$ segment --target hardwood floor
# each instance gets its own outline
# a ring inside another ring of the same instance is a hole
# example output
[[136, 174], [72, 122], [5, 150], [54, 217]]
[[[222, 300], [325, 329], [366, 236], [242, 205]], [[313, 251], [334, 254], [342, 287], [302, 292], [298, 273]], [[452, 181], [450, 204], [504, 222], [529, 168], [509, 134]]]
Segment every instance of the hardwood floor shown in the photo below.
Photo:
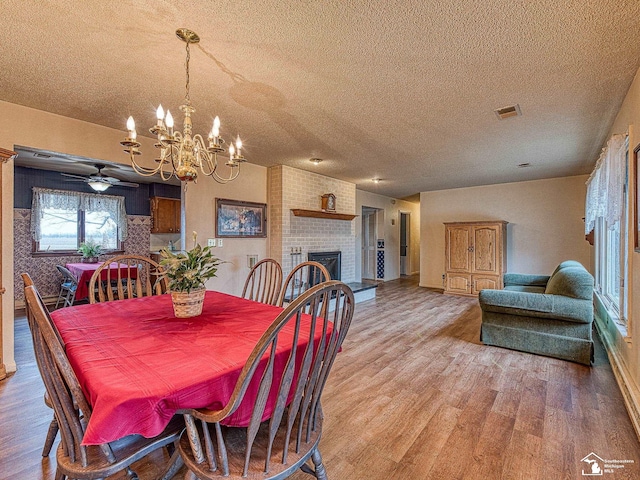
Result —
[[[376, 300], [357, 304], [352, 327], [337, 359], [322, 400], [326, 418], [321, 449], [330, 480], [447, 479], [578, 479], [589, 465], [580, 461], [592, 451], [603, 459], [634, 461], [603, 476], [617, 480], [640, 478], [640, 447], [601, 344], [597, 343], [595, 365], [590, 368], [573, 363], [482, 345], [479, 341], [480, 311], [476, 298], [446, 296], [417, 286], [417, 277], [408, 277], [379, 286]], [[0, 383], [0, 479], [54, 479], [55, 455], [42, 459], [41, 451], [52, 413], [42, 402], [44, 390], [34, 360], [26, 320], [16, 321], [16, 356], [19, 372]], [[153, 478], [158, 458], [141, 461], [136, 468], [142, 479]], [[289, 478], [296, 480], [312, 478], [300, 472]]]

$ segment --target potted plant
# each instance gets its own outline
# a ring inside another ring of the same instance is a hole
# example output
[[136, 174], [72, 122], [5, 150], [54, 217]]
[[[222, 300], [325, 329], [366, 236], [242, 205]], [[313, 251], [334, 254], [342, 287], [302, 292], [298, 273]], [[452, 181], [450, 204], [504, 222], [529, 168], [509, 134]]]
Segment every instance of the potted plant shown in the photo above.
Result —
[[78, 249], [78, 253], [82, 253], [82, 263], [98, 263], [98, 257], [102, 254], [101, 245], [91, 240], [81, 243]]
[[201, 315], [206, 289], [204, 285], [207, 280], [216, 276], [219, 264], [224, 263], [212, 254], [211, 247], [203, 247], [196, 242], [197, 234], [193, 232], [194, 247], [190, 251], [180, 252], [173, 252], [165, 248], [161, 250], [161, 258], [160, 263], [164, 270], [164, 275], [168, 280], [173, 303], [175, 317], [188, 317]]

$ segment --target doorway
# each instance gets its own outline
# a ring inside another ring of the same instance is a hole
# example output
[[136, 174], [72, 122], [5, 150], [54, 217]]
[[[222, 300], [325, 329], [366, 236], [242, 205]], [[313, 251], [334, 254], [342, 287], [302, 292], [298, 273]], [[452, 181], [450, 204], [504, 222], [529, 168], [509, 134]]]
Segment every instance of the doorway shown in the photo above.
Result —
[[406, 212], [400, 212], [400, 276], [411, 275], [410, 258], [410, 213]]
[[362, 206], [362, 280], [376, 280], [376, 268], [377, 264], [376, 259], [378, 212], [380, 209]]

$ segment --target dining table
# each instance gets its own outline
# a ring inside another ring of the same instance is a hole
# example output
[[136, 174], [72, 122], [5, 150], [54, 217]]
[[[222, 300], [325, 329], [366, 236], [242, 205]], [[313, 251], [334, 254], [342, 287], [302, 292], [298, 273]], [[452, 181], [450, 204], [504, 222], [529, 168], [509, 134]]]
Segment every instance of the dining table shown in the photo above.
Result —
[[[96, 262], [92, 263], [67, 263], [66, 268], [75, 276], [78, 281], [78, 285], [76, 291], [75, 300], [82, 300], [88, 298], [90, 280], [96, 270], [104, 264], [104, 262]], [[109, 269], [104, 269], [101, 274], [101, 279], [106, 281], [109, 271], [111, 278], [117, 277], [118, 269], [120, 269], [123, 276], [125, 276], [127, 271], [128, 266], [123, 264], [112, 262], [109, 267]], [[131, 278], [133, 279], [137, 278], [137, 269], [131, 271]]]
[[[228, 403], [242, 370], [256, 344], [283, 309], [215, 291], [206, 291], [202, 315], [188, 318], [175, 318], [170, 294], [76, 306], [53, 311], [51, 316], [64, 342], [66, 354], [92, 410], [82, 442], [86, 445], [94, 445], [117, 440], [131, 434], [139, 434], [149, 438], [159, 434], [179, 410], [195, 408], [221, 409]], [[296, 341], [296, 361], [300, 362], [309, 337], [298, 335], [292, 325], [287, 324], [282, 330], [277, 344], [274, 374], [279, 376]], [[248, 426], [258, 389], [258, 383], [267, 358], [265, 354], [239, 408], [221, 423], [232, 426]], [[270, 417], [276, 402], [275, 388], [268, 399], [262, 420]], [[314, 344], [318, 344], [323, 335], [319, 321], [313, 332]], [[311, 332], [311, 317], [304, 315], [301, 322]]]

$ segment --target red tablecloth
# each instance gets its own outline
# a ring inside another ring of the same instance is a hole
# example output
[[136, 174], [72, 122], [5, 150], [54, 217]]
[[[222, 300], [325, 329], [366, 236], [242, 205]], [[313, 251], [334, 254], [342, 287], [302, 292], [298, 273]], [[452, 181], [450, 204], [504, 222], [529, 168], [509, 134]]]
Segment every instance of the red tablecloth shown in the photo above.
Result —
[[[71, 307], [54, 311], [52, 315], [66, 345], [67, 354], [93, 411], [82, 444], [98, 444], [113, 441], [135, 432], [149, 438], [159, 434], [177, 410], [185, 408], [222, 408], [230, 397], [241, 370], [258, 340], [282, 309], [216, 292], [207, 291], [202, 315], [185, 319], [174, 318], [170, 295], [165, 295]], [[226, 424], [247, 426], [251, 413], [251, 402], [258, 390], [251, 385], [243, 402]], [[279, 341], [277, 352], [290, 352], [290, 342]], [[272, 398], [268, 403], [263, 419], [270, 418], [274, 402]], [[285, 367], [275, 364], [275, 375], [280, 375]], [[287, 333], [289, 339], [294, 338], [291, 329]], [[319, 329], [315, 335], [319, 339], [322, 333]], [[304, 349], [297, 348], [301, 356]], [[256, 384], [261, 375], [256, 374]]]
[[[70, 270], [73, 275], [78, 279], [78, 286], [76, 291], [75, 300], [81, 300], [88, 297], [88, 284], [93, 274], [104, 262], [99, 263], [67, 263], [66, 268]], [[117, 273], [118, 264], [114, 262], [110, 266], [109, 270], [111, 270], [111, 278], [118, 274]], [[101, 276], [102, 280], [106, 280], [108, 269], [103, 269]], [[122, 274], [124, 277], [127, 267], [123, 263], [120, 267], [122, 270]], [[137, 274], [137, 268], [136, 270], [131, 272], [131, 278], [136, 278]]]

